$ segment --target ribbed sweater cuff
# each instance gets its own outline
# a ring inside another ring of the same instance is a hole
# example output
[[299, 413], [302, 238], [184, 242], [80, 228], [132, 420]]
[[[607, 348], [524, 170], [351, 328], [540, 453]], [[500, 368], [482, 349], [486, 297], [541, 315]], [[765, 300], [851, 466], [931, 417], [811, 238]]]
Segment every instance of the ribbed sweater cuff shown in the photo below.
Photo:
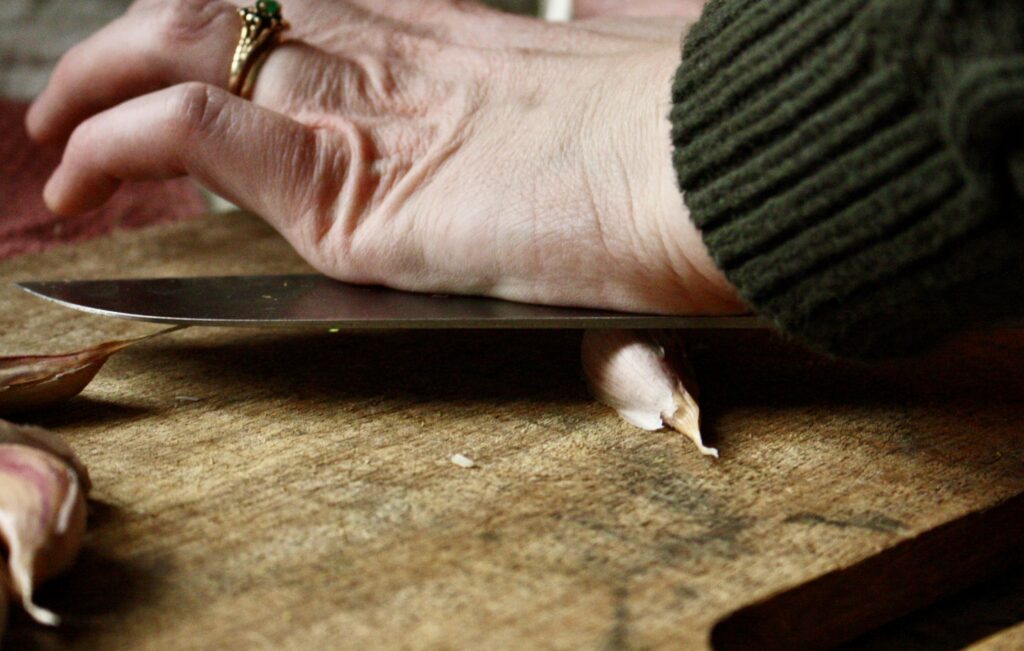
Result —
[[716, 0], [688, 38], [673, 90], [674, 162], [685, 201], [715, 261], [750, 304], [796, 338], [832, 354], [871, 357], [914, 352], [964, 324], [1020, 311], [1023, 238], [1020, 201], [992, 203], [993, 186], [974, 179], [957, 148], [951, 146], [938, 111], [920, 91], [920, 78], [900, 57], [884, 57], [873, 40], [868, 0]]

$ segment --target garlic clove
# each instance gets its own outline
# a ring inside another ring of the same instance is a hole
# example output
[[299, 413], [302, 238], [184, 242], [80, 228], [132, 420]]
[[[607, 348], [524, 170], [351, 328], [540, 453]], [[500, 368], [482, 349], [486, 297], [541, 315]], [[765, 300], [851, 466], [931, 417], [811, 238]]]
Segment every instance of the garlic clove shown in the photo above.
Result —
[[41, 449], [20, 444], [4, 443], [0, 445], [0, 537], [6, 545], [8, 572], [11, 592], [20, 599], [25, 610], [38, 622], [49, 625], [59, 624], [57, 615], [35, 604], [32, 597], [35, 585], [57, 574], [73, 562], [81, 546], [85, 531], [86, 513], [85, 497], [75, 470], [61, 459]]
[[92, 487], [88, 471], [71, 447], [59, 436], [49, 431], [39, 427], [24, 425], [17, 425], [0, 419], [0, 444], [16, 444], [35, 448], [51, 454], [59, 458], [73, 469], [84, 492], [88, 495]]
[[89, 384], [111, 355], [140, 341], [181, 329], [180, 325], [156, 333], [128, 340], [106, 342], [77, 352], [56, 355], [0, 357], [0, 414], [9, 414], [43, 408], [70, 398], [78, 394]]
[[[598, 401], [616, 410], [624, 420], [645, 430], [654, 431], [670, 427], [689, 437], [703, 455], [719, 458], [718, 450], [705, 446], [700, 429], [700, 410], [693, 393], [694, 384], [684, 359], [674, 340], [667, 336], [658, 336], [646, 331], [612, 330], [593, 330], [585, 332], [582, 345], [582, 363], [589, 387]], [[672, 355], [666, 349], [666, 345], [672, 345]]]

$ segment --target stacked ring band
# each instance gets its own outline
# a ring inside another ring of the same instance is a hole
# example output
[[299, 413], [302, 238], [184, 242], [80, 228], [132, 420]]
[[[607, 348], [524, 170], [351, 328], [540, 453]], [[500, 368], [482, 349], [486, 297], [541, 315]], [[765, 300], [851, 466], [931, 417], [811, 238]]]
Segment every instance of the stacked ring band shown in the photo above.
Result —
[[281, 4], [273, 0], [258, 0], [255, 6], [237, 9], [243, 21], [240, 37], [232, 59], [228, 87], [229, 92], [250, 100], [259, 70], [271, 50], [280, 42], [281, 34], [290, 25], [283, 19]]

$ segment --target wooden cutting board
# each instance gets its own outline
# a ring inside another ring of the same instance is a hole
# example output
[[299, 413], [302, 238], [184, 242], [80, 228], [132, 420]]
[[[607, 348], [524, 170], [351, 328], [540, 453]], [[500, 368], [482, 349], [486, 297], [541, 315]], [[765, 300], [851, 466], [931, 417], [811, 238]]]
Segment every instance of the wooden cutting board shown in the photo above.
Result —
[[[191, 329], [146, 343], [116, 356], [83, 395], [59, 409], [23, 418], [63, 433], [90, 467], [95, 486], [87, 547], [75, 569], [43, 591], [41, 600], [67, 619], [60, 630], [41, 629], [16, 616], [7, 639], [10, 648], [46, 649], [623, 648], [818, 648], [852, 636], [1016, 560], [1024, 547], [1024, 333], [1009, 331], [972, 334], [923, 360], [871, 367], [836, 363], [810, 355], [764, 333], [698, 332], [687, 334], [703, 392], [707, 425], [724, 457], [716, 462], [701, 458], [680, 435], [637, 431], [588, 398], [579, 367], [578, 332], [472, 332], [334, 333]], [[53, 352], [153, 328], [78, 314], [22, 294], [8, 284], [18, 279], [296, 272], [306, 268], [271, 230], [250, 216], [232, 215], [143, 231], [0, 264], [0, 353]], [[478, 467], [464, 470], [448, 461], [455, 452], [473, 458]]]

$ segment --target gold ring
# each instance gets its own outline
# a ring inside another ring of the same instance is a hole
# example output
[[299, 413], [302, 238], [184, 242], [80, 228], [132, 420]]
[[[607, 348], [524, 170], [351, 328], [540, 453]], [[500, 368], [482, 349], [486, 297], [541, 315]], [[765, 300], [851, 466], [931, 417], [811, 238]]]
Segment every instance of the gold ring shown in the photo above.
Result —
[[228, 87], [229, 92], [250, 100], [259, 70], [272, 48], [279, 43], [281, 33], [290, 26], [282, 17], [282, 8], [280, 3], [273, 0], [258, 0], [253, 7], [241, 8], [237, 10], [243, 21], [240, 37], [232, 59]]

